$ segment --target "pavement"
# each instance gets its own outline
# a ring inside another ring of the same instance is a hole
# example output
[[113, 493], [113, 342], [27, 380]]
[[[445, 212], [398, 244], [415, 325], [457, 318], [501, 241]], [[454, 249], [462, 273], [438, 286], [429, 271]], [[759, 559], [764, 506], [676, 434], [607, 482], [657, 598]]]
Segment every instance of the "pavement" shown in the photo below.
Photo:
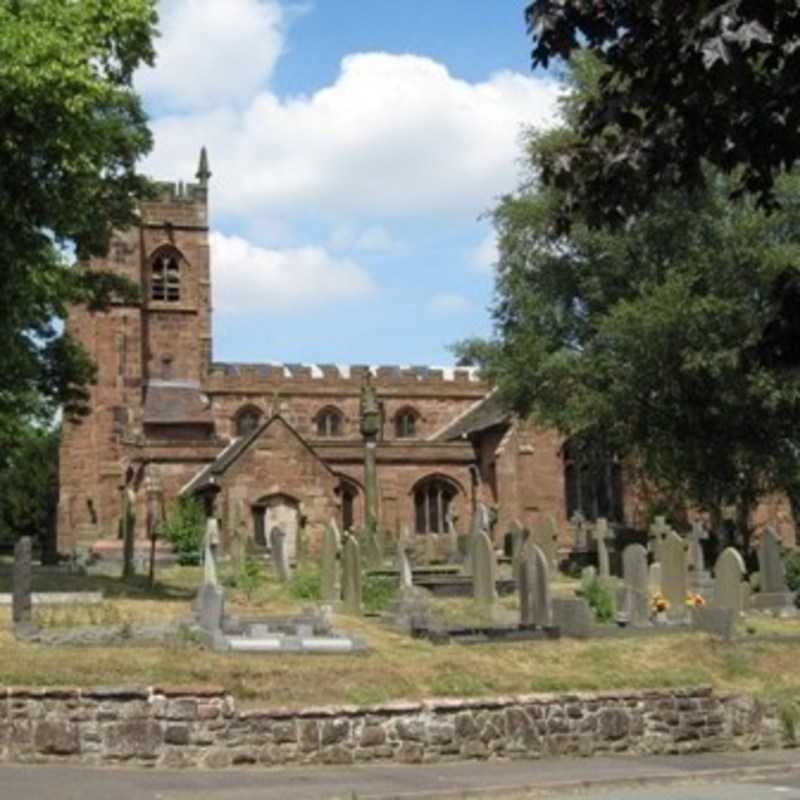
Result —
[[800, 799], [800, 751], [760, 751], [756, 752], [644, 757], [606, 757], [455, 763], [432, 765], [379, 765], [210, 771], [202, 770], [179, 771], [48, 765], [0, 765], [0, 800], [226, 800], [451, 800], [467, 798], [494, 798], [498, 800], [565, 795], [600, 800], [759, 800], [766, 798]]

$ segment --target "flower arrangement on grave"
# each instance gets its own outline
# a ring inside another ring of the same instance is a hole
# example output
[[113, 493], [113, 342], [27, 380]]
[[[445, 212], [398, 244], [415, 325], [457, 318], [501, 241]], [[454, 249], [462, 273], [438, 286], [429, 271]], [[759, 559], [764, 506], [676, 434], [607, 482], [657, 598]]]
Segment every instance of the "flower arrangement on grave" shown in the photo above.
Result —
[[653, 613], [658, 614], [666, 612], [670, 606], [669, 602], [662, 592], [656, 592], [651, 599], [650, 606]]
[[686, 598], [685, 605], [690, 608], [702, 608], [706, 606], [706, 602], [703, 596], [699, 594], [695, 593], [689, 593]]

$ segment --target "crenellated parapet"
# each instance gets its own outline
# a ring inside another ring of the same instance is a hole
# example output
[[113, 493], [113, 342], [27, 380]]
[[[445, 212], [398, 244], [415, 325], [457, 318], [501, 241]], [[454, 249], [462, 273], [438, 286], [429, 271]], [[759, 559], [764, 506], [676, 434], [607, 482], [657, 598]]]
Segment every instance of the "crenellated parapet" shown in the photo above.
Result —
[[276, 363], [249, 364], [235, 363], [213, 363], [203, 388], [210, 393], [245, 392], [268, 393], [278, 391], [316, 393], [321, 390], [333, 389], [341, 393], [358, 394], [367, 373], [371, 376], [379, 393], [438, 394], [458, 394], [479, 398], [489, 391], [489, 386], [479, 375], [477, 369], [417, 366], [386, 366]]

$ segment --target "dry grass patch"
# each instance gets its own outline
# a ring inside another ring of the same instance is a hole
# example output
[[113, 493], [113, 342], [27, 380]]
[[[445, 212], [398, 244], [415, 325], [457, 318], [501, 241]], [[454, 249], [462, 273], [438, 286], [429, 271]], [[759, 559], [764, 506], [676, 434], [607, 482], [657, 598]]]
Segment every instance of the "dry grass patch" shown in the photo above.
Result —
[[[222, 684], [246, 705], [300, 706], [325, 703], [369, 703], [436, 696], [471, 696], [551, 691], [655, 688], [708, 684], [720, 689], [800, 698], [800, 673], [795, 669], [800, 647], [795, 641], [768, 641], [744, 633], [737, 643], [726, 644], [699, 633], [675, 633], [631, 639], [568, 640], [472, 646], [437, 646], [387, 631], [373, 619], [336, 616], [335, 627], [366, 639], [371, 652], [358, 656], [226, 655], [202, 650], [188, 637], [170, 646], [127, 644], [112, 647], [52, 648], [16, 641], [9, 630], [10, 616], [7, 610], [0, 612], [0, 683], [8, 685]], [[144, 623], [186, 617], [200, 574], [198, 569], [175, 569], [163, 572], [153, 593], [140, 583], [128, 588], [111, 578], [71, 578], [72, 588], [104, 589], [107, 599], [101, 606], [37, 609], [37, 621], [46, 625]], [[244, 616], [298, 611], [304, 603], [283, 586], [267, 580], [253, 592], [229, 590], [228, 603], [231, 610]], [[451, 620], [476, 622], [475, 609], [469, 601], [437, 600], [436, 608]], [[800, 622], [754, 618], [758, 634], [800, 633]], [[498, 614], [513, 617], [515, 599], [503, 597]]]

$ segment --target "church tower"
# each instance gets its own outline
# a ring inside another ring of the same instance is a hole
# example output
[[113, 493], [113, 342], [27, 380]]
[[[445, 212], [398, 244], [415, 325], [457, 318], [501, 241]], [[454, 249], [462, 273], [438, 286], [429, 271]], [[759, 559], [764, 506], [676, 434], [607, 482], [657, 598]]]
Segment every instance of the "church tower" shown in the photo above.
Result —
[[85, 269], [110, 272], [125, 277], [139, 288], [139, 298], [132, 303], [115, 303], [102, 313], [81, 307], [71, 309], [66, 331], [81, 344], [97, 366], [96, 383], [90, 387], [90, 415], [78, 422], [65, 420], [62, 431], [58, 525], [58, 549], [62, 552], [117, 537], [122, 506], [120, 494], [136, 484], [132, 457], [146, 439], [146, 404], [156, 402], [159, 387], [180, 387], [197, 391], [208, 374], [211, 358], [211, 294], [208, 231], [208, 157], [203, 147], [195, 183], [157, 183], [155, 197], [139, 205], [139, 224], [114, 234], [106, 258], [91, 261]]

